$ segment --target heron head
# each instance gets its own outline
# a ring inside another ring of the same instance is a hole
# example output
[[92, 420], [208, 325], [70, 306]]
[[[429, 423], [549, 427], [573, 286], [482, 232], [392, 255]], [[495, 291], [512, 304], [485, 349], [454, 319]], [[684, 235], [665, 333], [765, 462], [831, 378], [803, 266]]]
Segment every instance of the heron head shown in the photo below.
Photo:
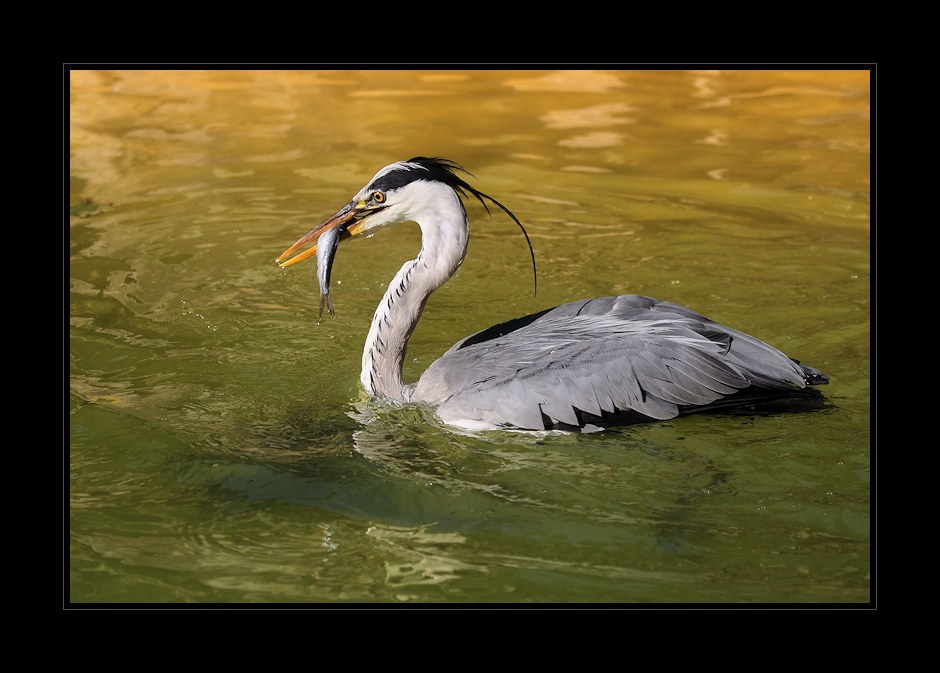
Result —
[[345, 232], [341, 240], [407, 221], [420, 221], [423, 215], [439, 216], [444, 209], [458, 209], [466, 217], [460, 197], [466, 197], [466, 191], [478, 199], [489, 212], [484, 198], [488, 199], [509, 215], [523, 231], [529, 246], [535, 273], [535, 260], [528, 237], [522, 224], [507, 208], [491, 197], [475, 189], [457, 175], [457, 171], [468, 173], [455, 162], [438, 158], [416, 157], [406, 161], [393, 163], [380, 170], [352, 200], [301, 238], [276, 260], [282, 268], [314, 255], [317, 251], [315, 246], [289, 259], [285, 259], [304, 245], [316, 240], [328, 229], [341, 226]]
[[317, 239], [327, 230], [336, 227], [342, 227], [346, 233], [342, 239], [416, 219], [426, 210], [439, 210], [443, 207], [463, 208], [456, 193], [465, 183], [452, 172], [461, 168], [447, 160], [418, 157], [405, 162], [397, 162], [382, 169], [359, 192], [352, 200], [315, 227], [280, 256], [277, 261], [283, 268], [316, 254], [316, 246], [289, 259], [284, 259], [296, 250]]

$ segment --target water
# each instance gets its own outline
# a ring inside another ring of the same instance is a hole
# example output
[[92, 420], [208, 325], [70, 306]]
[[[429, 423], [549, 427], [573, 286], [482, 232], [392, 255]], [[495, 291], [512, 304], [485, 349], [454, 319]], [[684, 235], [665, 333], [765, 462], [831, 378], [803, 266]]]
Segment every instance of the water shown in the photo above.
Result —
[[[73, 602], [870, 602], [870, 93], [868, 72], [381, 72], [77, 72], [70, 77], [69, 378], [69, 599]], [[653, 423], [589, 436], [451, 432], [421, 409], [372, 407], [358, 389], [360, 351], [372, 312], [394, 272], [421, 247], [418, 227], [408, 225], [339, 247], [331, 291], [338, 316], [317, 326], [318, 288], [313, 260], [281, 271], [272, 261], [296, 239], [348, 200], [380, 167], [420, 154], [453, 158], [476, 175], [470, 183], [512, 209], [530, 232], [539, 265], [539, 295], [533, 296], [529, 253], [515, 223], [468, 201], [472, 232], [468, 258], [454, 279], [432, 297], [409, 346], [405, 376], [412, 381], [457, 339], [492, 324], [574, 299], [631, 292], [679, 302], [764, 340], [832, 376], [826, 410], [798, 415], [775, 409]]]

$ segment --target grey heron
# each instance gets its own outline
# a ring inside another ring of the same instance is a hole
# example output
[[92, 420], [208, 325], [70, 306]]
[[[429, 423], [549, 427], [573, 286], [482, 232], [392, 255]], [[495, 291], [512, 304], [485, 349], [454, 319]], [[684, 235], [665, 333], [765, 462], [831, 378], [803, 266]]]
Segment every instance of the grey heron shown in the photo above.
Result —
[[[335, 227], [343, 240], [412, 220], [420, 226], [423, 246], [415, 259], [406, 262], [391, 281], [373, 317], [362, 355], [361, 383], [369, 394], [394, 401], [431, 404], [443, 423], [470, 430], [507, 429], [532, 430], [558, 429], [589, 431], [620, 423], [661, 419], [775, 397], [805, 394], [810, 386], [828, 383], [828, 377], [753, 337], [714, 322], [696, 312], [676, 304], [631, 294], [580, 300], [491, 327], [461, 340], [427, 368], [415, 386], [403, 384], [402, 365], [409, 339], [431, 294], [449, 280], [466, 257], [470, 223], [462, 201], [468, 191], [486, 206], [485, 198], [501, 208], [522, 228], [520, 221], [503, 205], [469, 185], [456, 172], [465, 170], [450, 160], [418, 157], [382, 168], [347, 204], [301, 238], [276, 260], [283, 268], [316, 253], [316, 246], [288, 259], [289, 255]], [[333, 233], [328, 253], [331, 260], [337, 244]]]

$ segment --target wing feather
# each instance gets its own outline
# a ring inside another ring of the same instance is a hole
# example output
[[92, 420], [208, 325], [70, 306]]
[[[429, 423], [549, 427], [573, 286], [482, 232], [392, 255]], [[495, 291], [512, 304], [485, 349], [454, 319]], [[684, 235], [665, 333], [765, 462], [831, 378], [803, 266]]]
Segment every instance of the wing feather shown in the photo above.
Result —
[[578, 427], [584, 414], [601, 419], [633, 411], [654, 419], [670, 419], [680, 414], [683, 408], [707, 406], [751, 386], [769, 390], [800, 388], [826, 378], [815, 370], [799, 365], [781, 352], [748, 335], [724, 327], [684, 307], [630, 294], [571, 303], [486, 330], [459, 342], [426, 371], [410, 399], [439, 404], [438, 414], [445, 422], [470, 427], [542, 429], [557, 424]]

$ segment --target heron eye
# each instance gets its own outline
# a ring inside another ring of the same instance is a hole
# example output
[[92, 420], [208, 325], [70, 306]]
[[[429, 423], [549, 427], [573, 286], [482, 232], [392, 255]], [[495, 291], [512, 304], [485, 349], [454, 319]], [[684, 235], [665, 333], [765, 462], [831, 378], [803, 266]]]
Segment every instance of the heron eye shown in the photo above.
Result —
[[384, 193], [376, 191], [372, 195], [372, 200], [376, 203], [382, 203], [385, 201], [386, 197]]

